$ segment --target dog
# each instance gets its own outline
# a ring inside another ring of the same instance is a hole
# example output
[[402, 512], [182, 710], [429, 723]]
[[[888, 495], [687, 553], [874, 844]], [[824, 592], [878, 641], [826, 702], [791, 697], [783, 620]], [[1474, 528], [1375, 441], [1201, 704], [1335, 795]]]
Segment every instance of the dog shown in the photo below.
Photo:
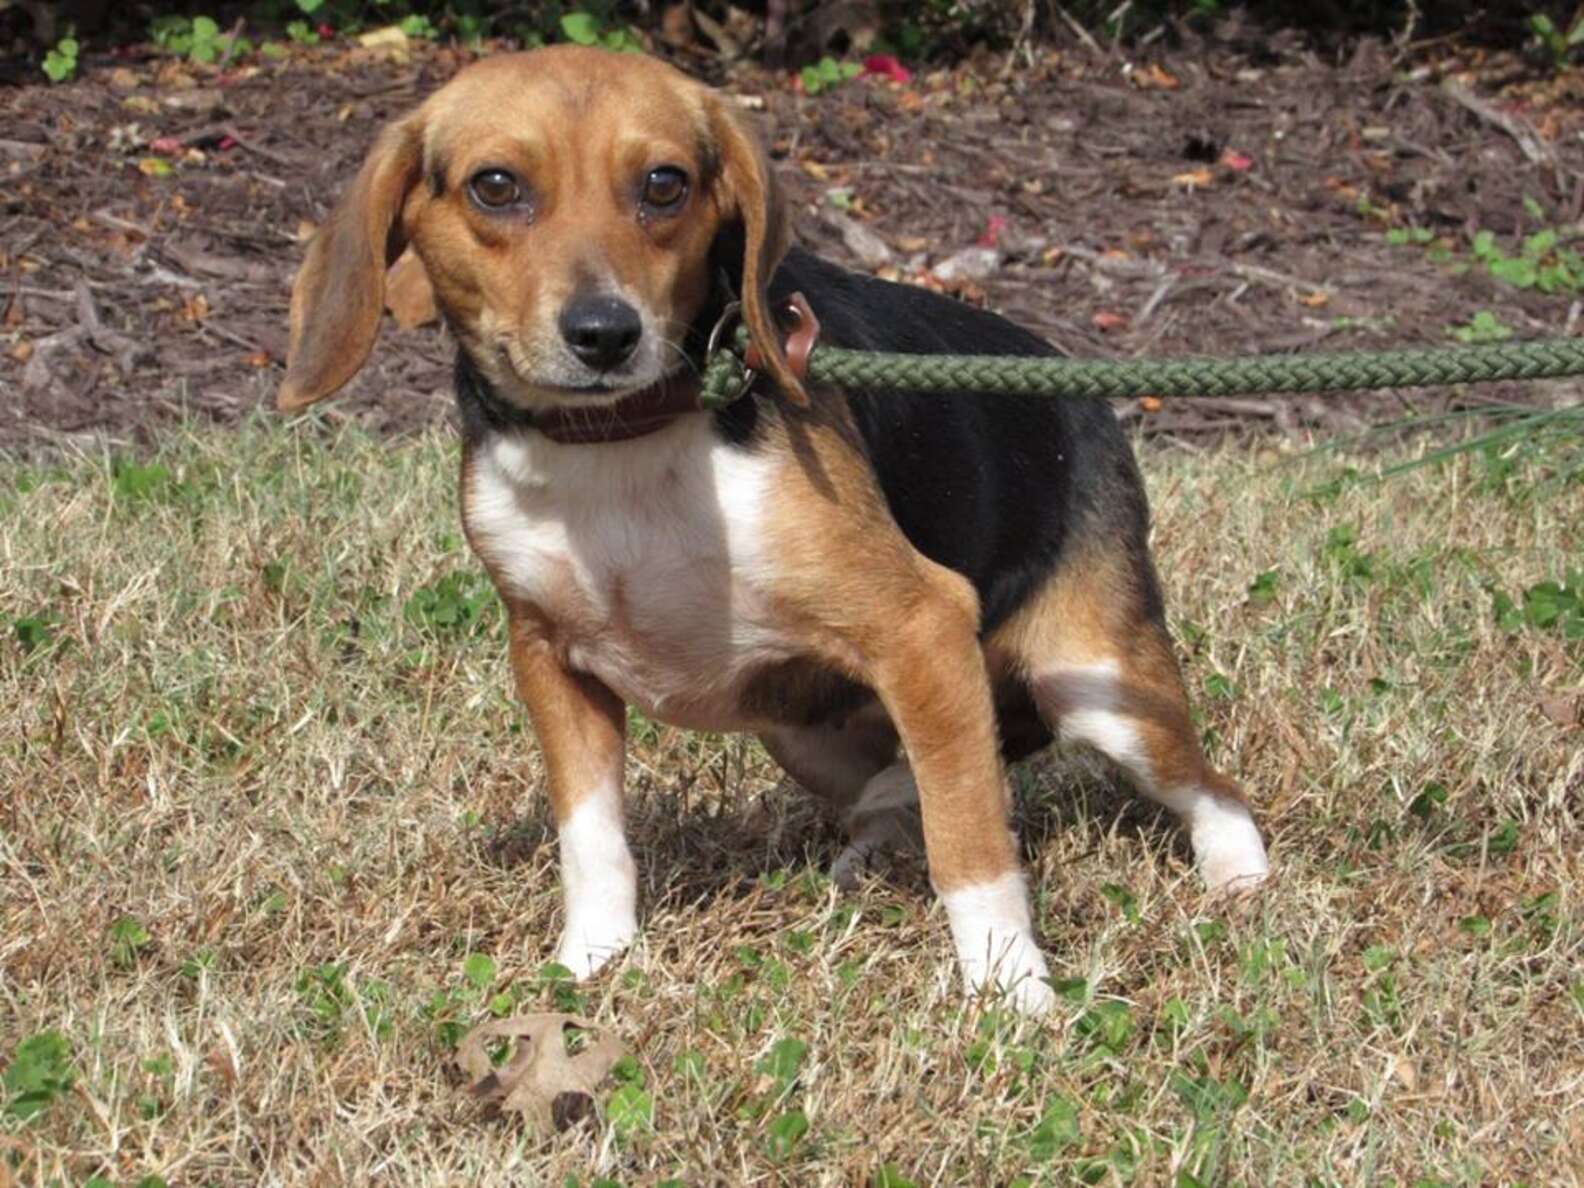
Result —
[[[420, 259], [458, 349], [455, 383], [463, 445], [459, 497], [466, 536], [506, 606], [511, 668], [543, 754], [566, 906], [557, 960], [586, 978], [638, 934], [636, 867], [622, 828], [625, 707], [682, 728], [752, 732], [795, 781], [828, 803], [849, 837], [831, 872], [847, 885], [875, 853], [919, 834], [967, 988], [1003, 992], [1018, 1009], [1038, 1014], [1054, 1002], [1012, 833], [1006, 765], [1060, 738], [1094, 745], [1185, 823], [1203, 879], [1213, 889], [1254, 885], [1268, 873], [1263, 840], [1239, 788], [1207, 764], [1193, 729], [1147, 544], [1147, 505], [1136, 463], [1112, 412], [1102, 403], [1032, 397], [844, 392], [807, 385], [784, 349], [782, 303], [801, 292], [830, 344], [909, 353], [1053, 354], [1045, 341], [991, 313], [924, 290], [849, 273], [790, 244], [788, 207], [765, 149], [737, 104], [659, 60], [583, 47], [556, 47], [480, 60], [382, 131], [351, 186], [312, 241], [292, 289], [290, 347], [279, 407], [297, 411], [343, 387], [371, 353], [381, 315], [385, 270], [409, 244]], [[716, 411], [700, 410], [697, 378], [709, 335], [738, 309], [757, 355], [758, 375], [743, 397]]]

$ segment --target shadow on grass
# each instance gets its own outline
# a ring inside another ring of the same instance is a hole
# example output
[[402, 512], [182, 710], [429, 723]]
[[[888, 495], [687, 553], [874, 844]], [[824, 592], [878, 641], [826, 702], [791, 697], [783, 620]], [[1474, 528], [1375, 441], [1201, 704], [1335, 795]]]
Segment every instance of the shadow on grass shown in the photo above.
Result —
[[[756, 792], [742, 791], [735, 795], [699, 795], [686, 772], [670, 787], [658, 787], [651, 779], [626, 799], [627, 835], [636, 860], [644, 899], [675, 908], [749, 896], [777, 878], [823, 877], [845, 845], [845, 835], [821, 801], [786, 776]], [[1016, 794], [1012, 819], [1025, 863], [1036, 863], [1046, 848], [1067, 835], [1082, 832], [1134, 839], [1151, 850], [1172, 852], [1185, 863], [1192, 863], [1187, 837], [1169, 812], [1135, 792], [1125, 777], [1098, 759], [1065, 755], [1052, 749], [1014, 766], [1011, 774]], [[477, 861], [504, 871], [531, 865], [555, 845], [555, 831], [543, 799], [529, 812], [486, 829], [477, 843]], [[926, 864], [918, 852], [878, 856], [870, 870], [871, 877], [899, 894], [930, 895]]]

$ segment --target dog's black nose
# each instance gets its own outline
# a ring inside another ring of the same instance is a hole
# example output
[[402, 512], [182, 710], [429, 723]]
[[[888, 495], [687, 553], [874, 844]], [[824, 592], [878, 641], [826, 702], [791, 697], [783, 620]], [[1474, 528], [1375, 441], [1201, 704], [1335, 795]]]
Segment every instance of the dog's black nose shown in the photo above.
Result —
[[575, 297], [564, 308], [559, 319], [559, 327], [565, 340], [577, 358], [593, 369], [605, 370], [618, 366], [631, 356], [641, 337], [642, 325], [638, 311], [627, 302], [608, 296]]

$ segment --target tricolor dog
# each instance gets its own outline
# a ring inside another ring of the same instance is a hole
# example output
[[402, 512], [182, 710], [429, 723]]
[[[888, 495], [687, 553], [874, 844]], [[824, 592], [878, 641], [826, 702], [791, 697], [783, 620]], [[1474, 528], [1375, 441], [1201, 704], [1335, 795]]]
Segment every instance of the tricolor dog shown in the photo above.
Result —
[[[466, 534], [508, 609], [510, 664], [542, 749], [559, 844], [566, 913], [557, 960], [587, 976], [629, 944], [639, 928], [635, 865], [622, 826], [625, 705], [677, 727], [753, 732], [796, 781], [829, 804], [850, 835], [832, 874], [848, 883], [872, 853], [919, 830], [967, 986], [999, 988], [1029, 1012], [1052, 1002], [1013, 836], [1005, 765], [1060, 737], [1095, 745], [1186, 825], [1203, 879], [1213, 888], [1257, 883], [1268, 871], [1262, 840], [1238, 788], [1207, 765], [1194, 733], [1147, 547], [1147, 506], [1133, 458], [1109, 408], [1097, 402], [995, 396], [850, 393], [807, 386], [788, 363], [776, 311], [801, 290], [831, 344], [899, 352], [1051, 355], [1048, 344], [997, 316], [926, 291], [852, 274], [789, 245], [788, 217], [774, 171], [737, 104], [655, 59], [566, 46], [479, 61], [381, 133], [355, 180], [311, 245], [292, 292], [290, 356], [279, 405], [298, 410], [337, 391], [359, 370], [376, 340], [386, 268], [409, 243], [419, 256], [459, 348], [455, 383], [463, 435], [460, 499]], [[722, 411], [700, 411], [697, 380], [707, 338], [734, 300], [763, 362], [752, 390]]]

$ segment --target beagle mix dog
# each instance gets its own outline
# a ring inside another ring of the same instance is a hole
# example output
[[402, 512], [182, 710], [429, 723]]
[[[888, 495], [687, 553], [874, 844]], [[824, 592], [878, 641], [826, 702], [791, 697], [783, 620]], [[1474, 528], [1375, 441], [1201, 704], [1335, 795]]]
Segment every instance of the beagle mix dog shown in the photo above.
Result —
[[[1109, 408], [1095, 401], [808, 390], [787, 362], [775, 310], [800, 290], [835, 345], [903, 352], [1051, 355], [1048, 344], [995, 315], [928, 292], [849, 273], [789, 245], [786, 205], [767, 157], [736, 104], [656, 59], [560, 46], [480, 61], [382, 132], [350, 188], [311, 244], [292, 293], [290, 354], [279, 406], [296, 411], [338, 390], [361, 368], [377, 336], [386, 267], [411, 244], [459, 345], [455, 385], [463, 437], [460, 498], [466, 534], [508, 610], [510, 663], [544, 755], [566, 901], [558, 961], [585, 977], [623, 949], [638, 932], [635, 864], [623, 832], [622, 791], [626, 705], [681, 728], [753, 732], [795, 780], [829, 803], [851, 837], [832, 874], [850, 884], [873, 853], [919, 832], [967, 986], [997, 988], [1030, 1013], [1052, 1004], [1010, 823], [1005, 765], [1060, 737], [1095, 745], [1186, 824], [1203, 878], [1213, 888], [1256, 884], [1268, 871], [1263, 842], [1239, 789], [1207, 764], [1194, 733], [1147, 547], [1147, 504], [1131, 453]], [[700, 411], [697, 378], [709, 333], [735, 299], [763, 364], [753, 388], [723, 411]]]

